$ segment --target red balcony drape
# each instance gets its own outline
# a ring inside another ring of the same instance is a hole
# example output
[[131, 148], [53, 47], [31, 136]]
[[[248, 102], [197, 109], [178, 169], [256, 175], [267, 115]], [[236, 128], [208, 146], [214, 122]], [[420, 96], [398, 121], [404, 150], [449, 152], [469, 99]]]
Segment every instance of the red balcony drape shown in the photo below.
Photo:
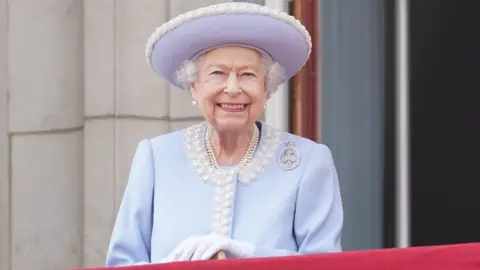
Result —
[[[392, 249], [361, 251], [314, 255], [268, 258], [219, 260], [188, 262], [179, 262], [175, 263], [127, 267], [120, 269], [126, 270], [235, 270], [268, 270], [272, 269], [279, 270], [475, 270], [480, 269], [480, 244], [460, 244], [456, 245]], [[111, 270], [115, 270], [119, 268], [111, 268]]]

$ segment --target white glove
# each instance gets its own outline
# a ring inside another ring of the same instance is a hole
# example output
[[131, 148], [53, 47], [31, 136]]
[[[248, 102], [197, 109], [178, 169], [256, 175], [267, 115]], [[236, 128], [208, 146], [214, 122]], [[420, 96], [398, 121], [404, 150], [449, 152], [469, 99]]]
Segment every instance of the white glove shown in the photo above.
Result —
[[190, 260], [192, 255], [195, 251], [200, 242], [201, 236], [195, 236], [187, 238], [183, 241], [164, 259], [160, 262], [164, 263], [180, 261], [186, 261]]
[[254, 254], [255, 248], [254, 246], [248, 243], [242, 242], [223, 236], [216, 234], [210, 234], [201, 238], [201, 242], [192, 256], [192, 260], [196, 260], [209, 259], [218, 251], [223, 250], [227, 258], [243, 258], [250, 257]]
[[217, 251], [223, 250], [228, 258], [242, 258], [251, 257], [254, 253], [255, 249], [253, 245], [235, 240], [215, 234], [211, 234], [199, 237], [197, 236], [191, 237], [183, 241], [163, 262], [205, 260], [209, 260]]

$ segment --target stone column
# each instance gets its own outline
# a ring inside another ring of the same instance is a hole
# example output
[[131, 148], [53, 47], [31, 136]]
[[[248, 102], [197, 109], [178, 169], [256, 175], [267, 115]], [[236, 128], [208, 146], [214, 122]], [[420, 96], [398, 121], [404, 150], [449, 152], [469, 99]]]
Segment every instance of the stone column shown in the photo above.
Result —
[[158, 78], [149, 68], [145, 60], [144, 53], [147, 39], [157, 26], [166, 21], [168, 12], [168, 1], [134, 0], [85, 0], [84, 4], [85, 50], [85, 169], [84, 251], [83, 256], [85, 267], [104, 266], [107, 249], [118, 208], [122, 198], [134, 152], [140, 140], [168, 133], [168, 110], [169, 90], [166, 82]]
[[10, 270], [10, 230], [9, 226], [10, 222], [10, 196], [9, 192], [10, 188], [9, 165], [9, 143], [7, 117], [8, 117], [7, 110], [7, 36], [7, 0], [0, 0], [0, 269]]
[[11, 156], [10, 202], [10, 270], [36, 269], [40, 270], [63, 269], [81, 267], [82, 229], [82, 201], [83, 187], [82, 183], [83, 119], [83, 82], [82, 1], [74, 0], [17, 0], [8, 2], [7, 17], [0, 16], [8, 19], [8, 59], [7, 63], [8, 81], [8, 128], [10, 136]]

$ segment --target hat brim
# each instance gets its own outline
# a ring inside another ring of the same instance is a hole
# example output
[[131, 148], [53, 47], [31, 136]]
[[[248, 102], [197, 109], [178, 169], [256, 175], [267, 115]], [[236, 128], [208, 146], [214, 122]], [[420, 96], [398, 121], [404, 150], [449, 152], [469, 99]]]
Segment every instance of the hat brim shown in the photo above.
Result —
[[310, 45], [300, 31], [289, 23], [267, 15], [242, 13], [235, 13], [231, 14], [219, 14], [202, 17], [188, 21], [168, 32], [156, 41], [151, 52], [149, 61], [154, 71], [175, 86], [181, 87], [176, 81], [176, 73], [184, 61], [190, 60], [199, 53], [209, 49], [232, 44], [249, 47], [257, 48], [269, 54], [272, 59], [282, 65], [285, 69], [286, 80], [290, 78], [298, 72], [308, 59], [310, 52]]

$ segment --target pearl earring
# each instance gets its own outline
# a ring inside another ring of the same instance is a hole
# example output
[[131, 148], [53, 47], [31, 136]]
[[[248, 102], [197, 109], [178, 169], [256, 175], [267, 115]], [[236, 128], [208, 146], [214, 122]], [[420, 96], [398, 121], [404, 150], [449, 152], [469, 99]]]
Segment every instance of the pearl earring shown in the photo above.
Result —
[[197, 105], [197, 101], [195, 100], [193, 100], [192, 103], [192, 105]]

